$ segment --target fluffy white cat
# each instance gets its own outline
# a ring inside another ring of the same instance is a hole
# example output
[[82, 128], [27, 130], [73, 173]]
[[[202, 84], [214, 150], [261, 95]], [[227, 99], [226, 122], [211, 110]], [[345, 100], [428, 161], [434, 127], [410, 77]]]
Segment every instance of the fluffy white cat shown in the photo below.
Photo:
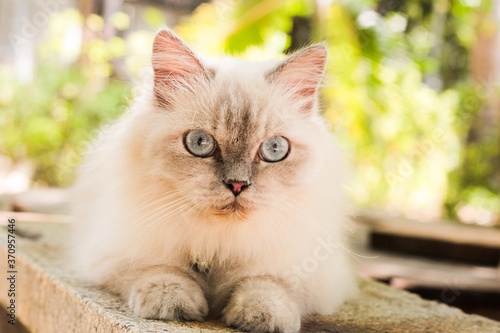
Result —
[[317, 92], [325, 69], [327, 54], [324, 44], [312, 45], [296, 53], [283, 62], [250, 63], [230, 58], [211, 59], [196, 55], [174, 32], [162, 30], [156, 35], [153, 47], [154, 88], [135, 102], [128, 115], [103, 131], [92, 147], [80, 171], [74, 194], [75, 236], [73, 240], [73, 261], [83, 278], [121, 294], [136, 316], [169, 320], [200, 320], [220, 316], [229, 325], [251, 332], [298, 332], [302, 315], [332, 313], [349, 297], [356, 293], [356, 281], [347, 262], [344, 244], [345, 224], [349, 222], [349, 209], [343, 193], [343, 185], [346, 181], [344, 157], [318, 111]]

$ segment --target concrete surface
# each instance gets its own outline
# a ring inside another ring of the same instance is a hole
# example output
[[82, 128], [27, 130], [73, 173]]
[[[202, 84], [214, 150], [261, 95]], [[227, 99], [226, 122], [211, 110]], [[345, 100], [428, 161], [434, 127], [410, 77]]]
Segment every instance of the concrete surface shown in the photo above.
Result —
[[[138, 318], [134, 317], [123, 302], [114, 295], [91, 286], [80, 283], [63, 265], [61, 259], [65, 251], [63, 245], [67, 236], [69, 225], [60, 223], [32, 222], [17, 221], [16, 234], [16, 293], [16, 317], [32, 332], [208, 332], [237, 332], [218, 322], [197, 323], [165, 322]], [[437, 302], [423, 300], [416, 295], [372, 281], [360, 280], [361, 293], [360, 297], [345, 304], [337, 313], [327, 316], [304, 318], [301, 332], [347, 332], [351, 333], [388, 332], [449, 332], [500, 333], [500, 323], [475, 315], [467, 315], [459, 310]], [[7, 241], [7, 230], [3, 226], [0, 231], [0, 257], [3, 274], [0, 279], [0, 301], [3, 307], [8, 302], [6, 273]], [[449, 296], [450, 290], [443, 289], [443, 295]], [[8, 318], [0, 318], [4, 322]]]

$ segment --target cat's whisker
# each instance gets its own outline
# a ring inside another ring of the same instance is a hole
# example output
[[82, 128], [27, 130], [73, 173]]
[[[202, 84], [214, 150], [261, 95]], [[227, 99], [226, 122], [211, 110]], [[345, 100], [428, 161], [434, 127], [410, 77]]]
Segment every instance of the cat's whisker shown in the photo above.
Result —
[[[334, 249], [338, 251], [339, 249], [337, 248], [339, 248], [344, 251], [350, 255], [356, 260], [361, 263], [363, 262], [358, 259], [361, 258], [372, 258], [374, 257], [369, 257], [358, 254], [344, 246], [343, 246], [341, 242], [337, 242], [333, 248]], [[292, 216], [295, 221], [302, 224], [305, 228], [305, 230], [309, 232], [312, 236], [319, 237], [319, 235], [311, 230], [308, 226], [307, 221], [299, 220], [298, 220], [293, 216]], [[322, 238], [325, 238], [331, 237], [331, 234], [327, 233], [326, 232], [326, 237], [325, 237], [325, 233], [322, 233]], [[313, 223], [318, 223], [311, 219], [307, 219], [310, 220], [308, 221]], [[283, 212], [286, 214], [290, 212], [284, 210]], [[293, 228], [293, 223], [289, 226]]]
[[188, 192], [188, 189], [182, 189], [170, 191], [166, 193], [161, 193], [157, 194], [143, 202], [139, 199], [137, 200], [135, 209], [130, 212], [127, 216], [124, 216], [124, 218], [131, 217], [132, 215], [136, 215], [143, 211], [148, 209], [153, 206], [163, 201], [169, 200], [171, 198]]
[[302, 244], [304, 244], [304, 240], [296, 229], [295, 225], [287, 223], [287, 221], [284, 216], [280, 214], [279, 209], [275, 207], [268, 207], [270, 208], [265, 211], [272, 214], [273, 214], [274, 217], [273, 222], [276, 222], [275, 226], [276, 225], [280, 231], [280, 235], [285, 235], [289, 233], [289, 230], [293, 230], [291, 231], [296, 235], [296, 239]]
[[[278, 209], [284, 214], [290, 218], [291, 220], [296, 222], [303, 226], [311, 235], [316, 236], [320, 233], [322, 233], [323, 234], [327, 232], [322, 228], [320, 226], [320, 230], [314, 230], [311, 228], [318, 225], [315, 221], [308, 217], [304, 216], [292, 206], [288, 206], [285, 202], [281, 202], [281, 204], [287, 208], [281, 207], [281, 205], [277, 205], [277, 209]], [[296, 215], [292, 215], [290, 210], [291, 210], [298, 214], [298, 216]]]
[[285, 201], [280, 202], [289, 209], [293, 211], [299, 215], [302, 219], [304, 223], [311, 227], [316, 227], [318, 228], [320, 232], [327, 234], [329, 233], [325, 228], [321, 226], [322, 225], [309, 216], [308, 216], [301, 210], [297, 208], [297, 206], [291, 204]]
[[[292, 229], [294, 230], [300, 240], [304, 239], [304, 231], [305, 231], [314, 237], [319, 237], [319, 233], [312, 230], [311, 229], [303, 220], [298, 220], [297, 216], [291, 215], [288, 211], [281, 207], [280, 207], [276, 210], [280, 211], [283, 217], [287, 224], [287, 228]], [[302, 243], [305, 244], [305, 241]]]
[[[141, 203], [141, 208], [143, 208], [145, 204], [149, 204], [156, 199], [159, 199], [155, 201], [160, 201], [163, 199], [167, 199], [177, 195], [189, 192], [189, 190], [187, 189], [177, 189], [175, 190], [168, 191], [165, 193], [158, 193], [151, 197], [146, 193], [143, 194], [143, 197], [147, 200], [143, 202], [142, 203], [142, 198], [141, 198], [137, 201]], [[153, 191], [157, 193], [157, 190]]]
[[[342, 241], [340, 241], [336, 243], [334, 248], [340, 248], [344, 251], [350, 255], [356, 260], [361, 263], [363, 262], [358, 259], [361, 258], [367, 259], [374, 258], [376, 257], [365, 256], [357, 253], [349, 249], [348, 247], [344, 246]], [[308, 222], [310, 222], [314, 224], [320, 228], [323, 233], [323, 238], [326, 233], [327, 237], [332, 237], [332, 235], [322, 228], [319, 224], [319, 223], [314, 220], [310, 218], [308, 218], [299, 210], [295, 207], [291, 205], [287, 205], [288, 208], [294, 210], [298, 213], [307, 218]], [[341, 234], [336, 235], [340, 237], [344, 236]]]
[[[145, 235], [146, 238], [150, 233], [151, 231], [155, 230], [155, 227], [160, 223], [172, 217], [175, 217], [175, 215], [179, 214], [183, 209], [187, 207], [185, 201], [184, 201], [177, 204], [177, 207], [170, 211], [166, 214], [164, 215], [160, 215], [159, 217], [152, 221], [148, 222], [148, 224], [144, 230], [142, 231], [144, 232], [148, 231]], [[174, 226], [176, 225], [174, 224], [169, 223], [169, 227]]]
[[294, 223], [286, 223], [290, 220], [287, 220], [285, 216], [279, 213], [282, 212], [279, 207], [270, 207], [269, 212], [271, 212], [276, 217], [277, 217], [279, 224], [280, 222], [280, 227], [281, 227], [286, 230], [290, 229], [294, 232], [297, 237], [297, 239], [304, 243], [304, 238], [298, 230]]
[[[173, 201], [165, 204], [159, 207], [154, 211], [142, 218], [140, 222], [133, 224], [128, 230], [129, 235], [138, 232], [141, 228], [145, 227], [145, 229], [151, 228], [156, 225], [163, 220], [166, 220], [172, 213], [176, 211], [177, 207], [178, 207], [184, 204], [186, 199], [182, 198]], [[164, 213], [168, 211], [165, 215]]]
[[[152, 209], [153, 210], [148, 211], [148, 213], [144, 215], [137, 216], [142, 218], [142, 217], [151, 215], [153, 213], [159, 209], [160, 209], [165, 205], [170, 203], [174, 203], [182, 199], [184, 199], [184, 197], [180, 196], [180, 197], [178, 196], [182, 193], [176, 193], [167, 197], [161, 198], [155, 202], [152, 206], [154, 206], [160, 203], [162, 203], [162, 201], [165, 201], [166, 202], [162, 205]], [[179, 197], [173, 200], [172, 199], [172, 198], [176, 198], [174, 197]], [[149, 208], [151, 208], [151, 206], [146, 207]], [[139, 211], [135, 213], [139, 213], [141, 211]]]
[[[297, 222], [306, 231], [310, 234], [315, 237], [319, 237], [320, 235], [323, 237], [327, 236], [331, 237], [331, 234], [319, 225], [319, 223], [310, 217], [307, 216], [295, 207], [289, 205], [285, 202], [280, 202], [284, 207], [281, 207], [281, 205], [277, 205], [277, 209], [279, 209], [284, 215], [289, 217], [293, 221]], [[299, 216], [290, 214], [292, 211], [298, 214]], [[294, 224], [290, 222], [290, 226], [294, 226]], [[319, 229], [312, 229], [316, 226]], [[283, 208], [287, 207], [287, 209]]]
[[142, 217], [143, 218], [139, 224], [138, 225], [144, 224], [146, 223], [150, 223], [151, 220], [154, 220], [158, 218], [161, 219], [167, 219], [170, 214], [173, 211], [170, 209], [174, 208], [175, 209], [179, 204], [183, 204], [188, 200], [186, 199], [181, 197], [173, 201], [168, 202], [162, 206], [158, 207], [149, 213]]
[[167, 203], [172, 202], [167, 199], [169, 198], [160, 197], [162, 198], [157, 198], [157, 200], [152, 201], [143, 205], [138, 206], [137, 208], [130, 212], [126, 215], [123, 216], [124, 218], [141, 219], [149, 214], [160, 205], [169, 204]]

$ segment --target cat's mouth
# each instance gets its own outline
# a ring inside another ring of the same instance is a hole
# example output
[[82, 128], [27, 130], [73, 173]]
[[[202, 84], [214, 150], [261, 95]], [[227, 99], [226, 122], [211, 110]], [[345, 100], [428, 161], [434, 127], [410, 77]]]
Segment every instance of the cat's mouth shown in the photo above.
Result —
[[236, 216], [242, 217], [248, 212], [248, 208], [247, 207], [242, 205], [239, 201], [235, 200], [227, 204], [221, 205], [213, 207], [213, 213], [214, 215], [223, 216], [227, 216], [238, 215]]

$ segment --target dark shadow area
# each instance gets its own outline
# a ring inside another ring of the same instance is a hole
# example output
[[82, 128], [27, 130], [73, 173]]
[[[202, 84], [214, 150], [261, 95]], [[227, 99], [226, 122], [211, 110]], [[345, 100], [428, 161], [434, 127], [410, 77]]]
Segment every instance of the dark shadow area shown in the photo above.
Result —
[[408, 290], [418, 294], [422, 297], [429, 300], [435, 300], [444, 303], [448, 305], [457, 307], [469, 314], [475, 314], [484, 316], [494, 320], [500, 321], [500, 294], [492, 292], [474, 290], [474, 291], [459, 289], [449, 290], [445, 293], [443, 289], [429, 288], [417, 288]]
[[0, 318], [2, 318], [2, 320], [0, 320], [0, 332], [5, 333], [31, 333], [16, 317], [15, 324], [16, 325], [9, 324], [8, 322], [9, 318], [8, 315], [2, 303], [2, 306], [0, 312]]

